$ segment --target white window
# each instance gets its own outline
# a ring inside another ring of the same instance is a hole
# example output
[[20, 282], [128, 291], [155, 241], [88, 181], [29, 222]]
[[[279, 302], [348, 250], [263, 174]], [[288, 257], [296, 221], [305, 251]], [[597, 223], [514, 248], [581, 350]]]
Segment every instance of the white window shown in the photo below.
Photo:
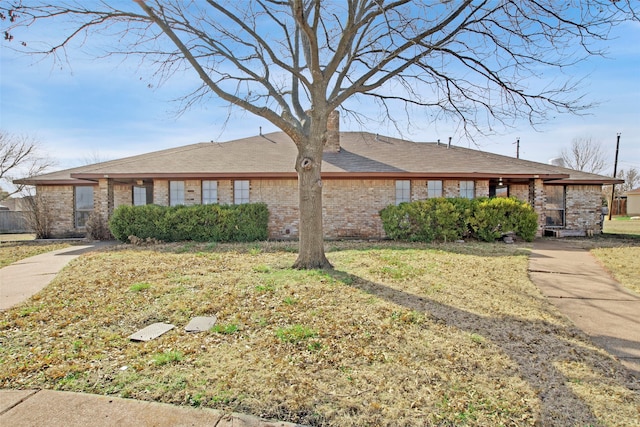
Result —
[[460, 197], [469, 199], [473, 199], [475, 195], [474, 182], [475, 181], [460, 181]]
[[94, 200], [93, 187], [87, 186], [77, 186], [75, 189], [75, 224], [76, 228], [85, 228], [88, 219], [94, 207]]
[[247, 180], [235, 180], [234, 183], [234, 204], [242, 204], [249, 203], [249, 194], [250, 182]]
[[202, 182], [202, 204], [213, 204], [218, 203], [218, 192], [217, 181], [210, 181], [206, 180]]
[[443, 192], [442, 181], [440, 180], [430, 180], [428, 181], [427, 182], [427, 197], [429, 198], [433, 198], [442, 197]]
[[405, 202], [411, 202], [411, 184], [410, 180], [396, 180], [396, 205]]
[[184, 181], [170, 181], [170, 206], [184, 205], [185, 201], [185, 185]]
[[136, 206], [140, 206], [148, 204], [147, 199], [147, 187], [135, 186], [133, 188], [133, 205]]

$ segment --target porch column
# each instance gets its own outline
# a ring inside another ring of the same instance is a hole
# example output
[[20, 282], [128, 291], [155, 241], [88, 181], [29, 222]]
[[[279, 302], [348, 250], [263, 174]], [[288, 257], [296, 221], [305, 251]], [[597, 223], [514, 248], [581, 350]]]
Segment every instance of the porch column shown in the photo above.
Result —
[[94, 201], [94, 206], [97, 211], [105, 222], [107, 223], [114, 210], [114, 186], [112, 178], [104, 178], [99, 180], [98, 183], [97, 200]]
[[531, 179], [529, 183], [529, 202], [538, 216], [538, 229], [536, 235], [538, 236], [542, 236], [546, 223], [546, 198], [544, 190], [544, 183], [542, 179]]

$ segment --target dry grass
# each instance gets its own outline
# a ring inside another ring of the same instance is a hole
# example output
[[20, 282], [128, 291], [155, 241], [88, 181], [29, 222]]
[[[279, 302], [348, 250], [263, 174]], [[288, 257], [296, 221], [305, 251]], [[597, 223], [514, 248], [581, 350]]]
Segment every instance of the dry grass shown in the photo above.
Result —
[[640, 294], [640, 258], [640, 241], [638, 246], [627, 246], [595, 248], [590, 251], [617, 280], [620, 284], [633, 291]]
[[640, 236], [640, 220], [631, 220], [627, 217], [613, 217], [612, 220], [605, 220], [603, 226], [604, 232], [610, 234], [622, 234]]
[[[47, 288], [22, 305], [0, 314], [0, 388], [40, 387], [114, 395], [186, 405], [210, 407], [314, 425], [364, 426], [381, 425], [513, 425], [638, 425], [640, 400], [637, 384], [619, 363], [593, 345], [546, 301], [527, 277], [528, 249], [500, 244], [412, 245], [328, 243], [328, 256], [335, 267], [334, 272], [290, 270], [296, 249], [283, 244], [267, 243], [246, 246], [185, 244], [140, 248], [122, 247], [77, 258]], [[130, 342], [126, 337], [146, 325], [159, 321], [172, 323], [178, 327], [157, 339], [146, 343]], [[191, 317], [216, 314], [220, 326], [213, 331], [191, 335], [183, 331]]]
[[4, 242], [0, 243], [0, 268], [4, 267], [22, 259], [50, 251], [64, 248], [71, 245], [68, 243], [34, 242], [18, 241], [13, 241], [9, 242]]

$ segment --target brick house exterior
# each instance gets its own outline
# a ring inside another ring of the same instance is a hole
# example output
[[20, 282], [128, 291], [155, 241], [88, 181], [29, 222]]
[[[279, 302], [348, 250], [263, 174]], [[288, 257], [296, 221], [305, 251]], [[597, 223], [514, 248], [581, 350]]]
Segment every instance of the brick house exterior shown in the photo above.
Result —
[[[607, 177], [440, 143], [417, 143], [361, 132], [342, 132], [332, 129], [322, 164], [324, 232], [327, 239], [353, 238], [376, 239], [385, 237], [378, 211], [391, 204], [440, 196], [449, 197], [513, 196], [530, 203], [539, 215], [539, 235], [550, 231], [556, 235], [601, 233], [602, 185], [622, 182]], [[101, 215], [106, 221], [117, 206], [144, 203], [163, 205], [180, 204], [265, 202], [270, 209], [269, 236], [273, 239], [296, 239], [299, 230], [297, 176], [294, 167], [296, 147], [284, 133], [272, 133], [224, 143], [201, 143], [55, 172], [20, 181], [34, 186], [52, 215], [52, 235], [57, 236], [84, 235], [84, 224], [90, 213]]]

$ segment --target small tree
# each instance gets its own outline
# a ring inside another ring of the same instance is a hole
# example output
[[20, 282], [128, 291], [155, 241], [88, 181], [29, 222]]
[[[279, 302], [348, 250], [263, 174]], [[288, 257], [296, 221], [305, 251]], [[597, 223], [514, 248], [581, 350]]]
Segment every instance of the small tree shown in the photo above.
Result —
[[591, 138], [574, 138], [569, 149], [564, 148], [561, 153], [565, 166], [575, 170], [598, 174], [602, 172], [607, 166], [606, 156], [600, 143], [595, 141]]
[[41, 156], [38, 152], [39, 145], [35, 139], [29, 136], [13, 134], [0, 129], [0, 184], [4, 183], [3, 189], [11, 189], [7, 191], [0, 191], [0, 201], [5, 199], [15, 194], [22, 193], [25, 188], [25, 184], [15, 184], [13, 181], [17, 179], [33, 176], [40, 174], [53, 165], [51, 160]]
[[86, 225], [86, 235], [87, 239], [96, 240], [109, 240], [114, 239], [109, 229], [108, 223], [106, 221], [103, 216], [96, 212], [92, 212], [89, 216]]
[[25, 213], [27, 225], [36, 234], [36, 238], [40, 239], [44, 239], [52, 237], [52, 217], [51, 208], [46, 199], [40, 194], [33, 192], [31, 187], [24, 190], [33, 194], [23, 197], [29, 208]]

